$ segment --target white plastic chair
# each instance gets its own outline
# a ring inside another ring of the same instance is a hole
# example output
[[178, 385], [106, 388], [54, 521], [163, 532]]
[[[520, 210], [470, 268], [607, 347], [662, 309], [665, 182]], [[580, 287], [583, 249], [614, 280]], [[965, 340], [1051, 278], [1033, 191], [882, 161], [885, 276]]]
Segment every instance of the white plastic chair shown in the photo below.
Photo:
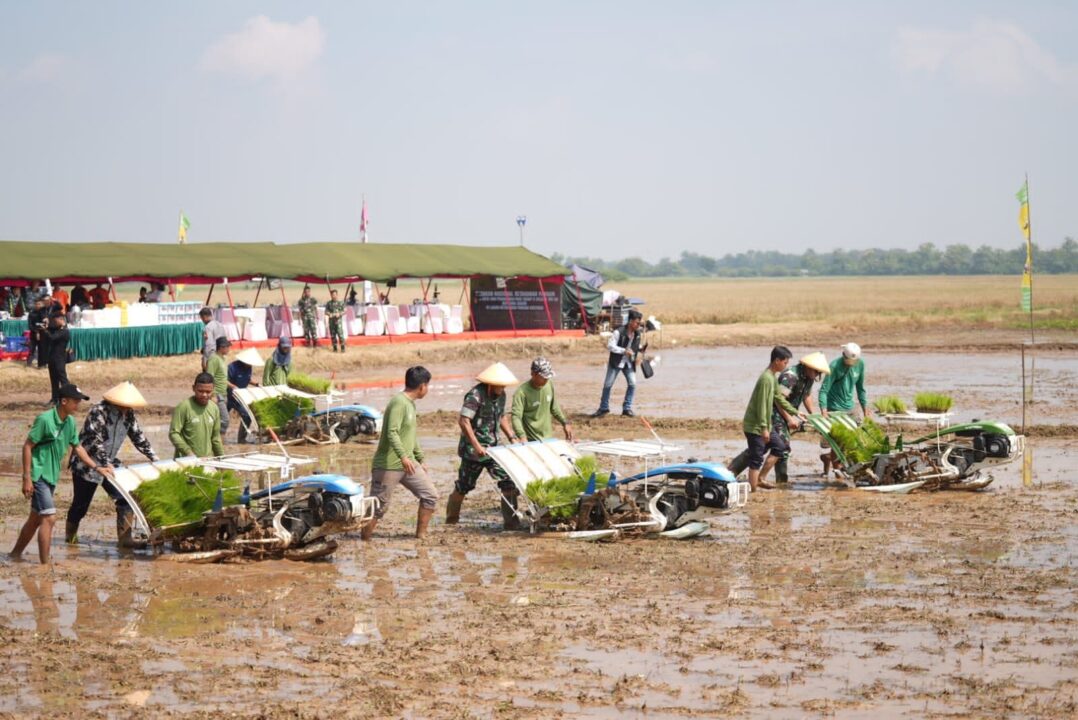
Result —
[[405, 321], [408, 333], [420, 333], [420, 320], [419, 316], [413, 313], [410, 305], [402, 304], [398, 306], [401, 318]]
[[382, 306], [385, 313], [386, 327], [387, 334], [392, 335], [400, 335], [407, 334], [408, 331], [406, 319], [401, 317], [398, 307], [393, 305]]
[[449, 334], [458, 334], [463, 333], [464, 329], [462, 313], [462, 305], [451, 305], [450, 312], [445, 324], [445, 332]]
[[383, 310], [383, 306], [375, 305], [366, 306], [364, 328], [364, 335], [369, 336], [379, 336], [385, 334], [385, 327]]
[[444, 330], [443, 314], [441, 308], [437, 305], [422, 306], [422, 330], [424, 333], [437, 334], [442, 334]]
[[356, 306], [350, 305], [345, 308], [345, 325], [348, 336], [356, 336], [363, 335], [364, 331], [363, 317], [356, 314]]

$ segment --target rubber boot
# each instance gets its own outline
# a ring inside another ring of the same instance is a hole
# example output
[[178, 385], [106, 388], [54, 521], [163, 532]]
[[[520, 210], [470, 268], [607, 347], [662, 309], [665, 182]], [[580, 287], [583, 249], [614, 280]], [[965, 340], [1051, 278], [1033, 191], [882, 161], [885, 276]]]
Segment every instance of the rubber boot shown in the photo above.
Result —
[[776, 482], [781, 483], [788, 483], [789, 481], [787, 459], [784, 458], [779, 460], [774, 469]]
[[416, 538], [420, 539], [424, 538], [427, 534], [430, 522], [435, 512], [434, 508], [426, 508], [419, 506], [417, 517]]
[[237, 444], [245, 444], [247, 441], [248, 432], [241, 418], [239, 424], [237, 435]]
[[455, 491], [447, 499], [445, 524], [451, 525], [459, 523], [459, 518], [461, 507], [465, 497], [466, 496]]
[[519, 492], [515, 489], [502, 492], [501, 508], [503, 519], [503, 526], [504, 530], [521, 530], [521, 525], [520, 520], [516, 514], [517, 503], [519, 496]]
[[748, 450], [745, 450], [729, 462], [727, 464], [727, 469], [736, 477], [742, 474], [748, 467]]
[[117, 508], [116, 523], [118, 546], [122, 548], [133, 548], [144, 547], [144, 544], [133, 540], [132, 534], [134, 527], [134, 512], [129, 508]]
[[78, 544], [78, 533], [79, 523], [67, 520], [65, 526], [65, 539], [68, 544]]
[[369, 541], [373, 535], [373, 533], [378, 523], [378, 519], [371, 519], [361, 530], [361, 539], [364, 541]]

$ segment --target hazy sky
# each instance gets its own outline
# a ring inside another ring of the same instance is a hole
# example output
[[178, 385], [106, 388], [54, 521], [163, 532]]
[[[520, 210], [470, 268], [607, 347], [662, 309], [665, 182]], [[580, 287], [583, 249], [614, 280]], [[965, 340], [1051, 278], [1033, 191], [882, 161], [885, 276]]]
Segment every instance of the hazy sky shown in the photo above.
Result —
[[362, 194], [368, 199], [372, 241], [515, 244], [517, 214], [527, 214], [527, 244], [536, 251], [653, 259], [687, 250], [716, 255], [750, 249], [913, 247], [922, 242], [1019, 246], [1015, 193], [1028, 170], [1034, 239], [1052, 247], [1078, 228], [1078, 2], [584, 2], [43, 2], [0, 1], [0, 239], [174, 241], [179, 208], [191, 218], [190, 240], [346, 241], [356, 238]]

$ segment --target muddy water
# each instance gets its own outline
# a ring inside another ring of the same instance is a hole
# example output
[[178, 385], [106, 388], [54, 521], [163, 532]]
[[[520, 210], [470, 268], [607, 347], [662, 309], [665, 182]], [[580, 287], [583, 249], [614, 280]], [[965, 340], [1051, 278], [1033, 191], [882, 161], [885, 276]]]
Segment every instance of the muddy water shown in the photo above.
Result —
[[[1073, 440], [1037, 443], [1038, 485], [1023, 489], [1018, 466], [1001, 467], [989, 493], [883, 496], [833, 489], [815, 476], [814, 443], [797, 441], [791, 487], [754, 497], [747, 509], [715, 519], [710, 537], [684, 543], [639, 540], [603, 545], [497, 533], [495, 500], [489, 480], [469, 496], [459, 528], [435, 525], [432, 539], [418, 546], [412, 538], [415, 501], [398, 494], [373, 544], [346, 537], [338, 553], [324, 562], [191, 566], [115, 550], [105, 499], [99, 499], [84, 525], [85, 544], [72, 548], [54, 543], [55, 568], [0, 562], [0, 711], [17, 714], [158, 713], [164, 710], [336, 714], [360, 717], [668, 717], [734, 715], [769, 717], [914, 715], [1071, 716], [1078, 687], [1078, 597], [1075, 592], [1077, 486], [1070, 475]], [[362, 476], [370, 448], [350, 445], [330, 451], [310, 449], [326, 467]], [[453, 440], [440, 434], [430, 440], [432, 472], [443, 495], [449, 491], [453, 472]], [[0, 541], [10, 544], [26, 509], [9, 486], [0, 495]], [[738, 442], [671, 438], [688, 453], [721, 457], [740, 450]], [[70, 487], [61, 485], [61, 515]]]

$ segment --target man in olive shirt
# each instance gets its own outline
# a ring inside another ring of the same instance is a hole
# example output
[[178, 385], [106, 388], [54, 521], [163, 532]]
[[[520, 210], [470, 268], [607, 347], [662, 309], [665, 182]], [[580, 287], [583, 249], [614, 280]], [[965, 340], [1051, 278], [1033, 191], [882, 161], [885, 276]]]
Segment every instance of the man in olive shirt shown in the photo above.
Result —
[[417, 424], [415, 402], [427, 395], [431, 373], [420, 365], [407, 369], [405, 377], [405, 390], [391, 398], [384, 411], [382, 430], [377, 448], [372, 460], [372, 479], [371, 494], [380, 501], [375, 516], [361, 531], [362, 540], [369, 540], [379, 520], [384, 516], [393, 492], [398, 484], [402, 485], [420, 500], [417, 518], [416, 538], [424, 538], [437, 503], [438, 494], [423, 465], [424, 456], [416, 437]]
[[[777, 375], [788, 367], [792, 354], [785, 346], [775, 346], [771, 352], [770, 364], [759, 377], [743, 418], [743, 430], [748, 444], [749, 483], [754, 492], [759, 486], [772, 487], [760, 482], [760, 475], [765, 475], [785, 453], [788, 446], [780, 433], [774, 431], [772, 425], [773, 406], [777, 403], [790, 417], [789, 424], [795, 430], [803, 416], [778, 390]], [[769, 449], [770, 455], [765, 463], [765, 456]]]
[[12, 558], [18, 559], [36, 532], [38, 540], [39, 560], [41, 564], [49, 563], [52, 532], [55, 521], [56, 511], [53, 497], [60, 475], [62, 461], [69, 448], [92, 470], [111, 478], [113, 474], [110, 467], [98, 465], [80, 444], [77, 427], [73, 415], [77, 411], [80, 401], [90, 399], [74, 385], [65, 383], [58, 389], [59, 400], [57, 406], [46, 411], [36, 418], [22, 448], [22, 490], [24, 497], [31, 501], [30, 514], [23, 526], [11, 554]]
[[267, 387], [275, 385], [287, 385], [288, 376], [292, 370], [292, 357], [291, 352], [293, 344], [292, 338], [288, 336], [281, 336], [278, 340], [277, 348], [265, 364], [263, 373], [262, 386]]
[[193, 387], [193, 396], [183, 400], [174, 410], [168, 436], [175, 447], [175, 458], [190, 456], [205, 457], [222, 456], [224, 452], [221, 437], [220, 412], [216, 403], [212, 402], [214, 395], [214, 376], [201, 372], [195, 379]]
[[215, 399], [219, 412], [222, 437], [226, 435], [229, 427], [229, 412], [227, 406], [228, 376], [228, 364], [227, 357], [232, 343], [225, 337], [219, 337], [216, 341], [216, 350], [209, 358], [206, 365], [206, 370], [213, 378]]
[[572, 427], [557, 401], [553, 384], [549, 382], [555, 375], [550, 362], [544, 357], [538, 357], [531, 363], [531, 380], [517, 389], [512, 402], [511, 417], [512, 428], [517, 436], [533, 442], [553, 437], [552, 418], [557, 420], [563, 427], [566, 439], [572, 443], [575, 439]]

